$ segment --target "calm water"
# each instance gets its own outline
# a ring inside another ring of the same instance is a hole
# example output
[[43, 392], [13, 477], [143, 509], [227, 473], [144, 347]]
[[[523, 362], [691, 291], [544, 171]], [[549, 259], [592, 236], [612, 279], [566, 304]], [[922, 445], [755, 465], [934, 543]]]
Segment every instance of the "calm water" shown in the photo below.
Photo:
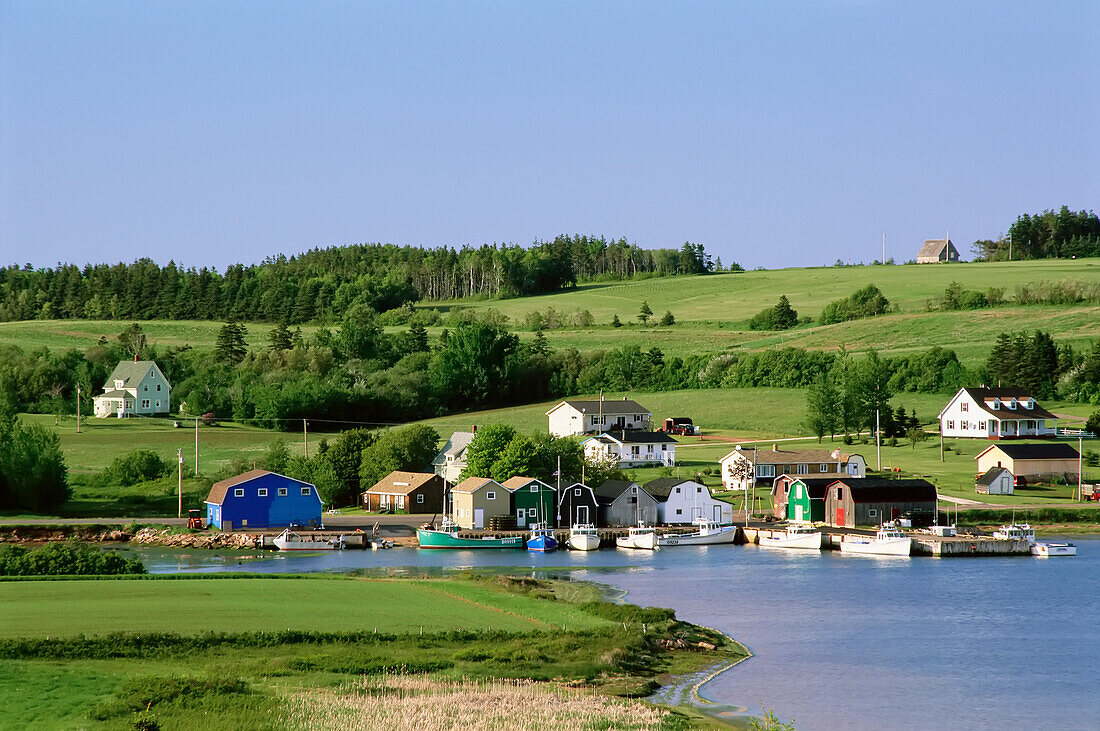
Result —
[[570, 570], [574, 578], [600, 581], [627, 591], [630, 602], [673, 607], [681, 618], [720, 629], [746, 644], [755, 656], [708, 683], [701, 692], [713, 700], [758, 711], [761, 701], [802, 729], [869, 729], [1016, 728], [1097, 729], [1100, 725], [1100, 539], [1076, 539], [1077, 558], [883, 559], [765, 550], [754, 547], [679, 547], [654, 553], [605, 550], [589, 553], [454, 552], [407, 549], [288, 556], [262, 553], [258, 559], [153, 550], [140, 551], [151, 570], [159, 572], [243, 570], [265, 572], [334, 571], [371, 567], [520, 567], [531, 570]]

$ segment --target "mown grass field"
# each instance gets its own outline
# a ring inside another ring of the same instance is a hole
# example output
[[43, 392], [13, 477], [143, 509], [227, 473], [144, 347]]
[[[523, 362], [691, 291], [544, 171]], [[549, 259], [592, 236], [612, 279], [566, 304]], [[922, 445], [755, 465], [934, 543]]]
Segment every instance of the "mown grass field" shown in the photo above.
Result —
[[[348, 701], [352, 683], [380, 689], [372, 706], [387, 706], [390, 694], [407, 700], [388, 717], [432, 717], [436, 686], [504, 679], [558, 680], [589, 688], [570, 699], [570, 717], [588, 719], [579, 727], [560, 717], [545, 725], [546, 696], [524, 698], [499, 682], [483, 689], [466, 687], [461, 700], [476, 712], [476, 701], [510, 704], [518, 725], [551, 728], [639, 728], [629, 718], [647, 714], [655, 720], [645, 728], [687, 729], [683, 715], [670, 725], [659, 720], [670, 714], [632, 701], [608, 700], [605, 696], [646, 694], [660, 673], [688, 673], [710, 664], [744, 657], [744, 649], [711, 632], [676, 622], [667, 611], [605, 604], [594, 585], [509, 578], [367, 579], [336, 577], [193, 578], [136, 580], [0, 582], [0, 699], [7, 719], [20, 728], [134, 728], [136, 720], [151, 719], [164, 729], [236, 728], [313, 729], [325, 716], [325, 704], [339, 701], [348, 721], [362, 717]], [[659, 643], [666, 639], [719, 645], [712, 651], [668, 651]], [[38, 623], [27, 623], [21, 614], [48, 609]], [[386, 692], [390, 686], [411, 689], [412, 677], [420, 693]], [[61, 602], [63, 617], [48, 617]], [[638, 704], [633, 715], [619, 705]], [[279, 633], [292, 626], [306, 634]], [[132, 614], [153, 614], [135, 623]], [[420, 707], [410, 699], [423, 694]]]

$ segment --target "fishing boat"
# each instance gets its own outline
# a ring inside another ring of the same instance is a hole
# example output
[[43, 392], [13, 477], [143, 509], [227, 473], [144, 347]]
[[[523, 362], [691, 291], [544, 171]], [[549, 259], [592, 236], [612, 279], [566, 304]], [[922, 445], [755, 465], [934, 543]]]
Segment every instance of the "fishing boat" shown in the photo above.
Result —
[[884, 523], [876, 533], [874, 537], [854, 536], [846, 536], [840, 544], [840, 549], [842, 553], [866, 555], [893, 556], [911, 556], [912, 540], [893, 523]]
[[1031, 554], [1037, 556], [1045, 557], [1076, 556], [1076, 548], [1075, 544], [1066, 542], [1054, 542], [1042, 541], [1034, 543], [1031, 547]]
[[570, 530], [569, 536], [567, 540], [567, 545], [570, 549], [584, 551], [588, 551], [597, 550], [600, 546], [601, 541], [595, 526], [590, 524], [574, 524]]
[[737, 526], [729, 525], [722, 525], [714, 521], [703, 518], [698, 518], [692, 522], [696, 528], [695, 532], [684, 534], [667, 534], [658, 536], [658, 543], [659, 547], [672, 546], [728, 544], [734, 543], [737, 533]]
[[769, 548], [779, 548], [798, 549], [821, 550], [823, 543], [823, 533], [819, 530], [815, 530], [812, 526], [803, 524], [795, 524], [787, 527], [785, 531], [779, 534], [771, 533], [766, 535], [762, 533], [759, 538], [759, 546]]
[[273, 543], [277, 549], [286, 551], [299, 550], [317, 551], [322, 550], [336, 550], [344, 547], [344, 541], [343, 536], [330, 539], [309, 535], [302, 535], [287, 529], [273, 539]]
[[621, 548], [655, 550], [658, 548], [658, 538], [654, 528], [640, 525], [635, 527], [630, 527], [626, 536], [616, 538], [616, 547]]
[[552, 552], [558, 548], [558, 542], [553, 533], [545, 524], [540, 523], [536, 523], [531, 526], [530, 538], [526, 542], [527, 550], [539, 552]]
[[1013, 523], [1009, 525], [1003, 525], [994, 531], [993, 538], [1001, 540], [1010, 540], [1025, 541], [1030, 545], [1034, 545], [1035, 541], [1034, 529], [1028, 524], [1021, 524]]
[[418, 528], [417, 532], [418, 544], [420, 548], [429, 549], [522, 549], [524, 545], [523, 535], [507, 536], [488, 536], [478, 537], [461, 535], [459, 526], [451, 521], [444, 519], [440, 529], [425, 527]]

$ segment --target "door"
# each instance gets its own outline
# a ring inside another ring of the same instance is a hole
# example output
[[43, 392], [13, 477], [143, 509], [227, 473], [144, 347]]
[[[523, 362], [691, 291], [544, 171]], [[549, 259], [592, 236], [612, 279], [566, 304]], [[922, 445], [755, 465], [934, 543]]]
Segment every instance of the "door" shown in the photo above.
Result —
[[803, 505], [799, 504], [795, 506], [795, 518], [796, 522], [803, 522]]
[[620, 416], [615, 418], [615, 424], [616, 428], [621, 430], [625, 429], [625, 416]]
[[481, 529], [479, 528], [484, 528], [484, 508], [474, 508], [474, 528]]
[[576, 513], [578, 524], [589, 524], [589, 507], [586, 505], [577, 506]]
[[716, 504], [711, 507], [713, 507], [713, 521], [717, 523], [722, 523], [721, 506]]
[[524, 527], [526, 524], [526, 508], [518, 508], [516, 512], [517, 527]]
[[836, 520], [835, 524], [839, 526], [846, 526], [845, 517], [845, 509], [842, 507], [836, 507]]

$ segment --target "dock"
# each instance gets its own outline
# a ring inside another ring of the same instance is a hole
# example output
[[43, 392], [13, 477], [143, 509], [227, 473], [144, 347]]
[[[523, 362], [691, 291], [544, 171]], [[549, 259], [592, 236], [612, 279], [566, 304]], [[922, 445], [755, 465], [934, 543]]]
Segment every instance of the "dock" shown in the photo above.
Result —
[[[1026, 540], [1007, 540], [997, 539], [987, 536], [966, 536], [944, 537], [907, 531], [913, 542], [912, 555], [938, 557], [1026, 555], [1030, 555], [1030, 546]], [[874, 535], [874, 531], [864, 530], [842, 529], [825, 526], [820, 528], [824, 535], [823, 550], [839, 550], [840, 544], [846, 536], [865, 536]], [[746, 543], [759, 543], [759, 536], [785, 532], [784, 529], [765, 527], [746, 527], [742, 529]]]

